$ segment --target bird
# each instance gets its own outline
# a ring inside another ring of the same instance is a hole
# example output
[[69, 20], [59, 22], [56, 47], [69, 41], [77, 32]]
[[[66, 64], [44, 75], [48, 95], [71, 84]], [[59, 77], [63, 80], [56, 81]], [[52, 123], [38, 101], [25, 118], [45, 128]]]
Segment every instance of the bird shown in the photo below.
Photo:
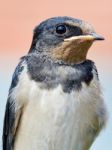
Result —
[[3, 133], [3, 150], [77, 150], [89, 150], [92, 144], [103, 128], [105, 127], [107, 119], [107, 111], [100, 82], [99, 77], [95, 63], [91, 60], [87, 59], [88, 50], [96, 40], [105, 40], [101, 35], [97, 34], [92, 26], [87, 21], [66, 16], [60, 16], [47, 19], [35, 27], [32, 40], [31, 45], [27, 54], [21, 58], [16, 68], [12, 77], [12, 82], [9, 91], [4, 118]]

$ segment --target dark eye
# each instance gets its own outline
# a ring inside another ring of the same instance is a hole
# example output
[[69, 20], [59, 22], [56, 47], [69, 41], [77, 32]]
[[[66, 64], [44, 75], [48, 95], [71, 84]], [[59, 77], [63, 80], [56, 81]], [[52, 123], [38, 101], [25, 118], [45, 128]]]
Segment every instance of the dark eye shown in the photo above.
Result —
[[56, 28], [56, 33], [61, 34], [67, 33], [66, 32], [66, 26], [64, 25], [58, 25]]

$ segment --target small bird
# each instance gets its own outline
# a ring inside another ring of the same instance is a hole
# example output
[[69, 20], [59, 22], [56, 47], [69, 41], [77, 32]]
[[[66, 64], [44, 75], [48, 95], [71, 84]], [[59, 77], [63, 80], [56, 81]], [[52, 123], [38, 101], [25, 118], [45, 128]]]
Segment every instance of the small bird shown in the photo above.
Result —
[[66, 17], [56, 17], [46, 20], [38, 25], [34, 30], [33, 40], [28, 54], [22, 57], [13, 75], [6, 106], [6, 110], [4, 119], [3, 138], [3, 150], [88, 150], [99, 133], [106, 123], [107, 113], [104, 100], [103, 99], [99, 80], [97, 70], [93, 61], [87, 59], [87, 54], [88, 50], [95, 40], [104, 40], [104, 38], [96, 33], [90, 24], [82, 20], [64, 16]]

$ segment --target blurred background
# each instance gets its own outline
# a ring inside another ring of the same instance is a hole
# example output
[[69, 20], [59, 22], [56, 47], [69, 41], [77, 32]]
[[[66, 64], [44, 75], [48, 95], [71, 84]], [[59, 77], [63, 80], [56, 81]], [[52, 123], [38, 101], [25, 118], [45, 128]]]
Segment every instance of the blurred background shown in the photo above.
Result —
[[96, 0], [92, 1], [88, 0], [65, 0], [35, 0], [13, 0], [9, 1], [5, 0], [1, 0], [0, 7], [0, 65], [0, 86], [1, 84], [0, 91], [0, 150], [1, 150], [1, 139], [3, 120], [4, 110], [12, 75], [14, 69], [18, 62], [20, 57], [24, 55], [28, 52], [31, 43], [32, 37], [32, 31], [34, 27], [42, 21], [48, 18], [55, 16], [70, 16], [75, 18], [79, 18], [87, 21], [92, 24], [97, 32], [105, 37], [105, 41], [99, 42], [94, 43], [90, 50], [88, 54], [88, 58], [95, 61], [97, 68], [98, 68], [100, 80], [103, 88], [105, 100], [106, 102], [109, 114], [109, 118], [107, 126], [96, 140], [92, 146], [91, 150], [112, 150], [112, 0]]

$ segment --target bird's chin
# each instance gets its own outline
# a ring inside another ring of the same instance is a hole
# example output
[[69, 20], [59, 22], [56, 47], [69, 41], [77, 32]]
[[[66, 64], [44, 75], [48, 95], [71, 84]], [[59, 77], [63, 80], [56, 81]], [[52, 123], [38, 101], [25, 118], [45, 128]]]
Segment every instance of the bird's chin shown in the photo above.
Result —
[[72, 38], [74, 37], [67, 39], [52, 51], [51, 56], [56, 59], [66, 61], [64, 62], [71, 63], [75, 63], [73, 64], [79, 63], [85, 60], [86, 60], [86, 58], [88, 50], [92, 44], [93, 42], [94, 41], [89, 39], [90, 38], [89, 36], [87, 41], [87, 38], [86, 40], [81, 38], [79, 39], [74, 38], [76, 37]]

